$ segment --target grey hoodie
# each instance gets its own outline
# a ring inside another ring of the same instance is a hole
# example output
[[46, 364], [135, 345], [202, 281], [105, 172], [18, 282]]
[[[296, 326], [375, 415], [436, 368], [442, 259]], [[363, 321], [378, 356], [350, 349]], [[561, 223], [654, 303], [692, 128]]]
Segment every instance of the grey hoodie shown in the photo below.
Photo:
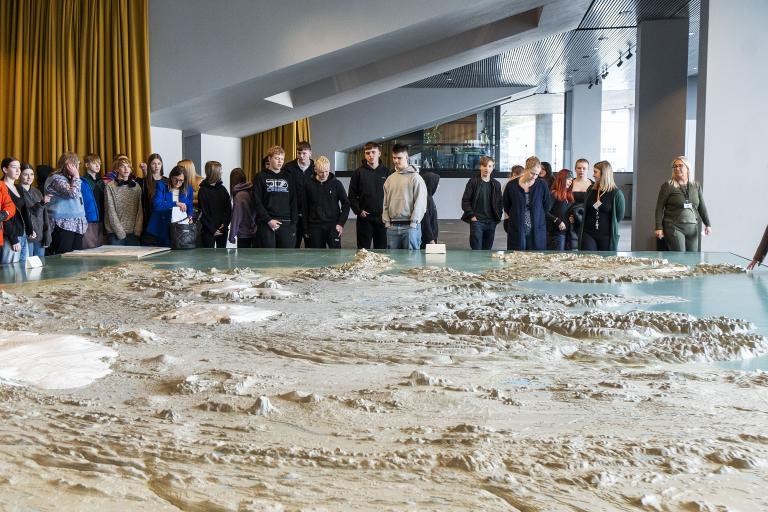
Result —
[[404, 169], [393, 173], [384, 182], [384, 197], [382, 219], [388, 229], [392, 222], [410, 222], [410, 227], [415, 228], [422, 219], [427, 209], [427, 189], [424, 181], [414, 166], [410, 165]]

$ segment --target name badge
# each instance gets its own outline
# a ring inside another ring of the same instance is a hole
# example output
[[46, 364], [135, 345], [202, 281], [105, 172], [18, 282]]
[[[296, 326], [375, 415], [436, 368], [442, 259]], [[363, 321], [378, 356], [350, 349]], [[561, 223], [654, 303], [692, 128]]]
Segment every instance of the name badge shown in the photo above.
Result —
[[601, 201], [597, 200], [593, 205], [594, 209], [598, 210], [601, 205], [602, 204]]
[[684, 202], [683, 207], [683, 208], [688, 209], [693, 209], [693, 204], [690, 202]]

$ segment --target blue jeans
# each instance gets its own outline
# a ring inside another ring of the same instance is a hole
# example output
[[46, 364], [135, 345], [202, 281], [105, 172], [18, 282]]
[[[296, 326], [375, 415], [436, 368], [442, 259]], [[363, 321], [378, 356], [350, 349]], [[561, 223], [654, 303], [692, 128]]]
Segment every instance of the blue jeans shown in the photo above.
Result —
[[123, 240], [118, 239], [114, 233], [109, 233], [108, 237], [110, 245], [123, 246], [136, 246], [140, 245], [138, 237], [133, 234], [126, 234], [126, 236]]
[[488, 250], [492, 249], [494, 241], [496, 227], [496, 223], [491, 220], [477, 220], [479, 221], [470, 222], [470, 246], [472, 250]]
[[3, 265], [18, 262], [25, 263], [27, 258], [27, 239], [26, 234], [18, 237], [20, 247], [20, 251], [13, 251], [12, 246], [9, 239], [5, 238], [2, 248], [1, 261]]
[[28, 241], [27, 247], [28, 251], [27, 250], [28, 257], [33, 256], [38, 256], [43, 262], [44, 260], [45, 252], [45, 248], [41, 244], [41, 242], [37, 241]]
[[421, 228], [419, 223], [413, 228], [408, 224], [391, 224], [386, 233], [387, 239], [387, 249], [402, 249], [419, 250], [421, 245]]

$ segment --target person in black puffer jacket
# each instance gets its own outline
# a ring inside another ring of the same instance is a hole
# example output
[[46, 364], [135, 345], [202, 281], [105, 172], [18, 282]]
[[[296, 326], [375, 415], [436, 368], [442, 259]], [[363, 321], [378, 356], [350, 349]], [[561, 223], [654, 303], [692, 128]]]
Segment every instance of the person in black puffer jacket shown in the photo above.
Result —
[[216, 161], [208, 161], [205, 165], [205, 173], [206, 179], [201, 183], [198, 195], [198, 205], [201, 211], [200, 221], [202, 225], [202, 247], [207, 248], [226, 248], [228, 230], [232, 212], [230, 195], [222, 183], [221, 179], [222, 171], [222, 164]]
[[427, 211], [421, 223], [422, 233], [422, 239], [421, 248], [424, 249], [428, 243], [437, 243], [438, 235], [438, 214], [434, 197], [439, 184], [440, 178], [438, 174], [427, 171], [420, 173], [426, 185], [428, 194], [427, 199]]
[[342, 183], [330, 171], [330, 160], [326, 157], [321, 155], [315, 162], [315, 176], [306, 178], [303, 189], [303, 198], [302, 202], [305, 243], [306, 248], [340, 248], [343, 229], [350, 211], [350, 204]]

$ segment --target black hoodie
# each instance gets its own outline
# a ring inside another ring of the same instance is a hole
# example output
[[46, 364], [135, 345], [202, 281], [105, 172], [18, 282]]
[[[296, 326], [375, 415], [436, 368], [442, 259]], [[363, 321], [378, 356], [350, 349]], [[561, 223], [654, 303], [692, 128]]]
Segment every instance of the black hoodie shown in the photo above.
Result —
[[350, 212], [350, 204], [342, 183], [337, 179], [333, 173], [329, 173], [328, 179], [324, 182], [317, 181], [316, 176], [306, 178], [304, 185], [303, 208], [303, 221], [306, 233], [308, 225], [329, 224], [344, 226]]
[[231, 218], [231, 203], [229, 194], [221, 181], [211, 184], [207, 179], [200, 184], [198, 195], [198, 206], [201, 212], [200, 220], [203, 228], [207, 233], [214, 234], [223, 224], [223, 229], [228, 229]]
[[390, 174], [390, 170], [385, 166], [381, 164], [375, 169], [371, 168], [367, 161], [363, 161], [362, 165], [354, 171], [349, 183], [349, 200], [351, 208], [356, 215], [360, 215], [360, 212], [364, 210], [375, 217], [381, 217], [383, 211], [384, 191], [384, 183]]
[[[299, 167], [297, 158], [287, 163], [282, 167], [282, 172], [285, 172], [290, 175], [296, 184], [297, 197], [302, 198], [302, 189], [306, 178], [310, 178], [315, 175], [314, 160], [310, 159], [309, 167], [304, 171]], [[301, 201], [299, 201], [298, 208], [301, 215], [303, 212]]]
[[433, 172], [425, 171], [420, 174], [426, 185], [427, 189], [427, 209], [421, 223], [422, 233], [422, 246], [424, 247], [426, 243], [433, 240], [437, 242], [438, 234], [438, 214], [435, 201], [433, 197], [436, 192], [440, 180], [440, 176]]
[[299, 186], [293, 179], [291, 174], [282, 171], [277, 172], [265, 169], [254, 178], [253, 196], [257, 223], [267, 223], [271, 220], [288, 221], [296, 223], [298, 219], [298, 204], [300, 200], [298, 193]]

